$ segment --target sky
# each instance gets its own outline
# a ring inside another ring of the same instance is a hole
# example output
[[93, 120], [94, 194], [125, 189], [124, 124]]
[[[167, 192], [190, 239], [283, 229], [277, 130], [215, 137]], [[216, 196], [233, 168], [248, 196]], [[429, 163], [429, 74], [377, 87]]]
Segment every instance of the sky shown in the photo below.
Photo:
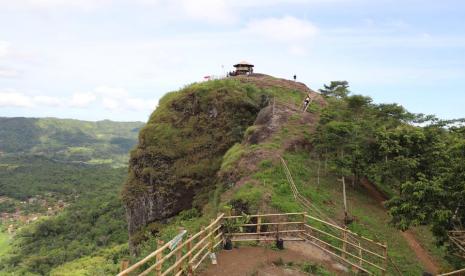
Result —
[[235, 0], [0, 0], [0, 116], [45, 117], [70, 118], [88, 120], [146, 121], [163, 95], [210, 75], [221, 76], [238, 61], [245, 60], [255, 64], [255, 71], [289, 79], [296, 73], [298, 80], [316, 90], [333, 80], [348, 80], [352, 93], [370, 96], [377, 103], [399, 103], [412, 112], [430, 114], [446, 119], [465, 117], [465, 1], [457, 0], [403, 0]]

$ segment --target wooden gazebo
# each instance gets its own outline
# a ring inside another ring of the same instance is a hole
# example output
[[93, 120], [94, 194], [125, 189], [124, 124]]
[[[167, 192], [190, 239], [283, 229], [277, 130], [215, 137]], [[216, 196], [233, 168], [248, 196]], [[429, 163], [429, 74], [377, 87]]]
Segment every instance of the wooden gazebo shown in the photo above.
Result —
[[254, 65], [246, 61], [242, 61], [234, 65], [235, 69], [236, 67], [235, 74], [236, 75], [240, 75], [249, 74], [253, 73], [253, 69]]

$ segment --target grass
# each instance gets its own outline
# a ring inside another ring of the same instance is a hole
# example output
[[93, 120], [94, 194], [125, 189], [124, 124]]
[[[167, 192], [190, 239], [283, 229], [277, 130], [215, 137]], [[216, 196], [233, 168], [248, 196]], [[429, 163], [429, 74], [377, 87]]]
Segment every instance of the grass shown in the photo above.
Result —
[[230, 169], [233, 164], [238, 160], [239, 160], [244, 153], [244, 151], [241, 145], [242, 144], [237, 143], [227, 151], [223, 158], [223, 160], [221, 166], [221, 170], [226, 170]]
[[246, 183], [246, 184], [239, 188], [234, 195], [233, 199], [236, 200], [241, 200], [248, 203], [251, 210], [256, 210], [258, 211], [259, 204], [262, 199], [262, 196], [265, 192], [262, 186], [254, 185], [250, 183]]
[[1, 257], [7, 253], [9, 251], [10, 247], [10, 235], [7, 233], [1, 228], [0, 229], [0, 257]]
[[[389, 256], [405, 275], [419, 275], [425, 270], [417, 259], [416, 256], [398, 230], [389, 224], [390, 218], [384, 209], [359, 186], [353, 187], [349, 184], [347, 192], [349, 212], [356, 220], [348, 227], [353, 231], [375, 240], [387, 242]], [[340, 183], [333, 174], [321, 175], [319, 187], [316, 179], [317, 161], [311, 159], [308, 153], [301, 152], [285, 153], [284, 157], [286, 161], [300, 192], [328, 216], [342, 223], [343, 213], [342, 192]], [[252, 176], [261, 183], [265, 183], [265, 189], [271, 192], [271, 206], [283, 212], [295, 212], [304, 211], [302, 207], [296, 203], [279, 162], [272, 162], [266, 159], [258, 172]], [[427, 229], [421, 229], [418, 239], [443, 266], [448, 267], [443, 258], [443, 251], [434, 247], [431, 237], [431, 232]], [[395, 273], [394, 268], [391, 264], [388, 272]]]

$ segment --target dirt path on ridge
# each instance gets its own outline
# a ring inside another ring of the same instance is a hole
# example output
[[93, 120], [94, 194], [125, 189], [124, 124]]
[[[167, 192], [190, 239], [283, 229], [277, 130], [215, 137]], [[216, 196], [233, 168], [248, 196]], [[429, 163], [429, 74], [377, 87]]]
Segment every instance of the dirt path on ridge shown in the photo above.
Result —
[[[296, 242], [289, 241], [285, 243], [285, 250], [274, 250], [264, 247], [258, 247], [242, 246], [229, 251], [223, 250], [217, 254], [218, 265], [213, 265], [209, 264], [209, 260], [206, 261], [207, 267], [200, 271], [198, 275], [207, 276], [246, 276], [250, 275], [265, 276], [304, 276], [309, 274], [301, 272], [297, 265], [307, 262], [320, 265], [333, 274], [339, 276], [351, 275], [349, 269], [339, 263], [318, 248], [308, 243], [300, 241]], [[280, 260], [284, 265], [292, 261], [293, 266], [276, 265]]]
[[[417, 257], [423, 265], [427, 271], [436, 275], [439, 271], [439, 266], [433, 258], [429, 254], [420, 244], [417, 240], [413, 233], [409, 230], [403, 232], [400, 231], [401, 234], [407, 242], [410, 247], [415, 253]], [[367, 179], [363, 179], [361, 182], [362, 185], [367, 191], [370, 196], [377, 201], [384, 207], [383, 202], [387, 200], [387, 197], [383, 194], [371, 183]]]

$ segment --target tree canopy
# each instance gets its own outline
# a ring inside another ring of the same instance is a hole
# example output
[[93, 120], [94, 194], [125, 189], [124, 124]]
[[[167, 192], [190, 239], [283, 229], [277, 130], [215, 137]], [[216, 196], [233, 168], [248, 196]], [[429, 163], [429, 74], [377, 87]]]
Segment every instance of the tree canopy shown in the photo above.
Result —
[[[439, 244], [448, 244], [447, 232], [454, 229], [462, 229], [465, 224], [465, 128], [461, 126], [462, 120], [443, 121], [433, 116], [410, 113], [398, 104], [374, 104], [370, 98], [359, 95], [350, 95], [347, 81], [334, 81], [319, 91], [327, 97], [329, 105], [322, 113], [314, 140], [315, 148], [320, 156], [327, 160], [330, 169], [342, 176], [350, 177], [355, 180], [366, 177], [380, 188], [390, 199], [386, 204], [392, 217], [392, 223], [403, 230], [415, 225], [430, 225]], [[451, 251], [457, 250], [450, 246]]]

